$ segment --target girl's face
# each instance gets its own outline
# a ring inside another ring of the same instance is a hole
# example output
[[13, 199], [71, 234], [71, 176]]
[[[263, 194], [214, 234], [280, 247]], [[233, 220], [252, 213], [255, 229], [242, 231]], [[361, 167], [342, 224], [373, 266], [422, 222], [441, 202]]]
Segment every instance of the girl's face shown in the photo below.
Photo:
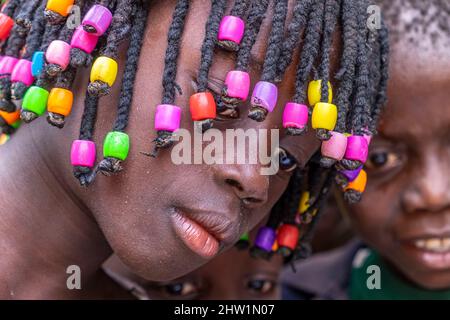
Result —
[[[281, 169], [276, 175], [264, 176], [260, 174], [261, 165], [175, 165], [171, 160], [170, 150], [163, 150], [156, 159], [144, 156], [140, 152], [149, 152], [156, 136], [153, 126], [155, 106], [161, 102], [163, 64], [167, 41], [167, 33], [175, 5], [174, 1], [159, 1], [151, 8], [136, 80], [134, 84], [134, 97], [128, 130], [132, 147], [122, 173], [113, 177], [98, 177], [96, 182], [86, 190], [80, 188], [71, 174], [69, 158], [71, 141], [77, 138], [79, 122], [83, 107], [83, 99], [88, 77], [85, 72], [76, 84], [73, 92], [77, 98], [74, 108], [74, 113], [64, 130], [65, 138], [55, 134], [54, 128], [42, 129], [46, 137], [43, 154], [57, 155], [61, 161], [51, 160], [63, 182], [69, 186], [94, 217], [115, 253], [136, 273], [150, 280], [169, 280], [187, 273], [197, 268], [237, 241], [240, 235], [261, 221], [284, 191], [291, 174]], [[177, 75], [177, 83], [181, 86], [183, 94], [177, 97], [175, 104], [183, 108], [182, 127], [193, 132], [193, 124], [189, 111], [189, 98], [195, 91], [195, 82], [200, 60], [200, 50], [203, 40], [205, 23], [209, 13], [209, 8], [204, 1], [193, 1], [184, 31]], [[247, 118], [248, 105], [242, 105], [240, 119], [227, 119], [214, 125], [218, 129], [280, 129], [283, 105], [294, 95], [295, 66], [289, 69], [279, 89], [278, 107], [264, 122], [258, 123]], [[119, 78], [111, 95], [101, 99], [95, 138], [101, 156], [101, 142], [113, 124], [120, 89]], [[285, 149], [303, 166], [319, 146], [312, 133], [302, 137], [285, 137], [282, 129], [280, 135], [280, 147]], [[209, 77], [212, 91], [219, 90], [227, 72], [234, 68], [234, 55], [217, 50]], [[268, 15], [253, 51], [252, 67], [250, 73], [254, 82], [259, 79], [272, 15]], [[123, 70], [125, 53], [123, 49], [119, 64]]]
[[370, 159], [367, 165], [369, 177], [368, 188], [361, 203], [353, 208], [352, 219], [364, 239], [384, 256], [398, 270], [411, 281], [423, 287], [433, 289], [450, 288], [450, 113], [449, 109], [450, 93], [450, 52], [442, 37], [435, 43], [428, 43], [425, 37], [415, 38], [420, 44], [403, 39], [394, 45], [391, 61], [391, 74], [387, 108], [379, 129], [380, 135], [371, 143]]

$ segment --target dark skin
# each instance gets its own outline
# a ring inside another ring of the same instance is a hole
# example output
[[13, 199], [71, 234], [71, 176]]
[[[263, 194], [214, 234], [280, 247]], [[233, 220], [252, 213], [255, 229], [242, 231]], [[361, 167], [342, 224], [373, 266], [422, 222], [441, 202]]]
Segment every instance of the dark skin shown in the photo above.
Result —
[[[51, 127], [42, 118], [22, 127], [8, 144], [3, 147], [0, 162], [0, 196], [2, 204], [0, 235], [2, 255], [0, 266], [0, 298], [85, 298], [103, 296], [103, 289], [106, 285], [99, 270], [103, 263], [114, 251], [134, 273], [150, 280], [164, 281], [179, 277], [201, 266], [213, 258], [198, 255], [185, 245], [176, 234], [171, 218], [174, 212], [182, 206], [203, 217], [220, 216], [232, 225], [233, 239], [225, 243], [220, 242], [220, 253], [233, 245], [241, 233], [252, 228], [261, 221], [286, 188], [291, 174], [283, 171], [273, 177], [259, 175], [261, 165], [189, 165], [174, 166], [170, 159], [170, 152], [164, 151], [155, 159], [145, 157], [140, 152], [149, 150], [156, 134], [153, 130], [154, 106], [160, 103], [162, 75], [167, 33], [175, 2], [161, 1], [152, 6], [135, 84], [135, 92], [128, 130], [132, 147], [123, 172], [115, 177], [99, 177], [89, 189], [81, 188], [73, 177], [69, 159], [71, 142], [77, 138], [89, 71], [80, 72], [73, 89], [76, 99], [72, 114], [65, 128], [61, 131]], [[200, 1], [193, 1], [186, 25], [179, 62], [177, 82], [183, 89], [183, 95], [177, 97], [176, 104], [183, 108], [182, 128], [193, 130], [188, 109], [188, 97], [194, 93], [193, 84], [200, 59], [200, 48], [203, 40], [204, 26], [210, 9]], [[248, 105], [242, 106], [242, 119], [216, 124], [216, 128], [258, 128], [262, 129], [281, 128], [282, 107], [294, 94], [295, 66], [291, 66], [279, 88], [279, 105], [265, 122], [257, 123], [247, 118]], [[101, 156], [101, 142], [113, 123], [120, 89], [119, 78], [110, 95], [101, 100], [95, 136], [97, 143], [97, 154]], [[305, 165], [319, 145], [312, 131], [304, 137], [285, 137], [282, 130], [280, 145], [295, 158], [300, 166]], [[259, 79], [258, 61], [263, 61], [270, 19], [266, 19], [253, 51], [255, 59], [251, 71], [252, 80]], [[233, 54], [217, 53], [210, 75], [211, 79], [223, 80], [227, 71], [233, 68]], [[74, 264], [81, 266], [83, 290], [67, 290], [65, 268]], [[124, 66], [125, 50], [121, 50], [119, 65]], [[333, 55], [334, 66], [337, 58]]]
[[[389, 84], [389, 102], [379, 130], [380, 135], [372, 141], [368, 167], [369, 183], [362, 202], [352, 208], [352, 220], [363, 239], [380, 253], [397, 270], [399, 274], [415, 285], [429, 289], [450, 289], [450, 235], [450, 114], [446, 107], [450, 98], [450, 54], [448, 48], [447, 34], [443, 31], [437, 41], [433, 42], [422, 34], [410, 34], [393, 43], [391, 62], [391, 76]], [[406, 41], [410, 36], [421, 44]]]

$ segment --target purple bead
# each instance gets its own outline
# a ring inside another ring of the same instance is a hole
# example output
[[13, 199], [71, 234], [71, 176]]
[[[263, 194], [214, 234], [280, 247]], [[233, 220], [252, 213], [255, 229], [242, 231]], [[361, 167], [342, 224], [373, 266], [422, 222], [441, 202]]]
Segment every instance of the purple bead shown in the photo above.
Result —
[[99, 37], [93, 34], [87, 32], [82, 28], [84, 27], [79, 26], [75, 31], [71, 39], [71, 43], [72, 48], [76, 48], [80, 49], [89, 54], [92, 53], [98, 43]]
[[351, 160], [360, 161], [361, 163], [365, 163], [367, 159], [368, 155], [368, 146], [367, 139], [362, 136], [352, 135], [347, 138], [347, 148], [345, 154], [345, 158]]
[[173, 132], [180, 128], [181, 116], [182, 111], [180, 107], [173, 105], [166, 104], [162, 104], [157, 106], [155, 116], [155, 130], [160, 131], [166, 131]]
[[87, 13], [82, 21], [82, 25], [92, 27], [97, 31], [92, 33], [93, 35], [100, 36], [106, 32], [110, 25], [112, 21], [112, 14], [109, 9], [103, 6], [99, 5], [94, 5]]
[[283, 128], [303, 128], [307, 125], [309, 113], [307, 105], [292, 102], [288, 102], [285, 107], [283, 114]]
[[10, 56], [4, 56], [0, 61], [0, 74], [6, 74], [10, 75], [14, 69], [14, 68], [18, 61], [18, 59]]
[[267, 252], [271, 252], [272, 251], [272, 247], [275, 242], [276, 238], [276, 231], [273, 229], [269, 227], [260, 227], [258, 231], [255, 241], [255, 246]]
[[273, 111], [277, 103], [278, 93], [278, 89], [276, 85], [272, 83], [264, 81], [259, 81], [255, 86], [252, 96], [251, 101], [252, 105], [260, 106], [264, 108], [269, 112]]
[[221, 21], [219, 28], [218, 37], [218, 41], [231, 41], [237, 43], [235, 44], [240, 44], [244, 34], [245, 27], [245, 23], [241, 18], [234, 16], [225, 16]]
[[363, 167], [364, 166], [360, 166], [358, 169], [352, 170], [345, 170], [339, 171], [340, 174], [347, 178], [348, 181], [351, 182], [355, 180], [357, 178]]
[[250, 88], [250, 77], [248, 73], [241, 71], [235, 70], [228, 72], [225, 80], [225, 85], [227, 89], [227, 97], [237, 98], [243, 101], [247, 100]]

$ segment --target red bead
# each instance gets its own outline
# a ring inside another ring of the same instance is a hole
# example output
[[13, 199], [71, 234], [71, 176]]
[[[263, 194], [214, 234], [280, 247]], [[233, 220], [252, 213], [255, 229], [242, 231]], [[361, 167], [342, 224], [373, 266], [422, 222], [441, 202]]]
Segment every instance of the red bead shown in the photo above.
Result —
[[297, 226], [289, 224], [283, 224], [279, 229], [277, 235], [277, 242], [280, 248], [283, 247], [290, 248], [288, 249], [294, 250], [297, 246], [299, 238], [299, 230]]
[[190, 97], [190, 110], [193, 121], [200, 121], [210, 119], [216, 119], [216, 104], [213, 95], [209, 92], [201, 92], [196, 94], [195, 94]]
[[14, 20], [10, 17], [3, 13], [0, 13], [0, 41], [4, 41], [5, 40], [9, 37], [10, 33], [11, 30], [14, 24]]

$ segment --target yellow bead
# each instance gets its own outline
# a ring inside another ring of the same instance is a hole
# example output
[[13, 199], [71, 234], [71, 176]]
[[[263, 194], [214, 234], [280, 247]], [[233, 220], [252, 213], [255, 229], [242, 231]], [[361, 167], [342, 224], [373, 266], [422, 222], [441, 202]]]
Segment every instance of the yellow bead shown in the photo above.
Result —
[[48, 0], [46, 7], [47, 10], [55, 12], [59, 14], [64, 17], [68, 16], [71, 10], [72, 5], [74, 4], [74, 0]]
[[301, 198], [299, 204], [298, 213], [302, 214], [306, 212], [307, 211], [309, 207], [309, 203], [308, 202], [310, 198], [310, 193], [307, 191], [306, 191], [302, 193]]
[[116, 79], [118, 71], [118, 65], [115, 60], [108, 57], [103, 56], [96, 59], [92, 67], [90, 77], [90, 82], [100, 81], [105, 83], [112, 87]]
[[[314, 107], [317, 103], [322, 102], [321, 97], [321, 86], [322, 80], [314, 80], [309, 83], [308, 88], [308, 95], [309, 105]], [[331, 103], [332, 101], [333, 96], [331, 84], [332, 83], [328, 82], [328, 103]]]
[[334, 130], [337, 120], [337, 108], [334, 104], [326, 103], [317, 103], [314, 107], [312, 115], [312, 125], [313, 129], [321, 129]]

